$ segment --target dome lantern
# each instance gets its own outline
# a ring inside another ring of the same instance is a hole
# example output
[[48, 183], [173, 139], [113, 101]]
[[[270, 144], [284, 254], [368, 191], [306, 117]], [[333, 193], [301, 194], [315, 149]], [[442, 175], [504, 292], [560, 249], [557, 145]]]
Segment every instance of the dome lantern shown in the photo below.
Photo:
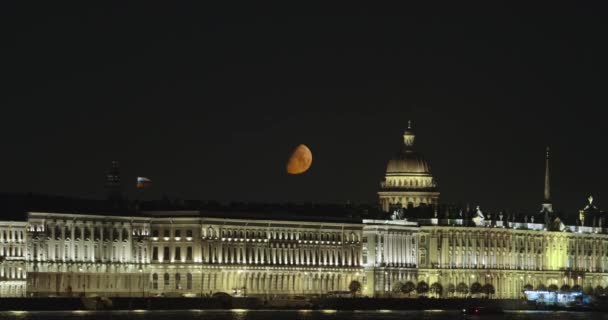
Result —
[[414, 144], [415, 136], [412, 126], [412, 122], [410, 119], [408, 122], [408, 127], [406, 131], [405, 131], [403, 135], [405, 147], [412, 148]]

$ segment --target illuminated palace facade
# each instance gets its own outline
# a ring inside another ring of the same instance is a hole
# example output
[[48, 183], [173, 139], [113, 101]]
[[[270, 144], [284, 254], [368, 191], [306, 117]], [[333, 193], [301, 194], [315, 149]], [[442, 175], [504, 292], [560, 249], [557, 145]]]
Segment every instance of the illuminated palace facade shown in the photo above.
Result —
[[[414, 133], [410, 125], [404, 136], [404, 149], [388, 163], [386, 176], [379, 191], [380, 204], [388, 213], [381, 218], [345, 219], [341, 221], [307, 218], [238, 217], [229, 213], [213, 215], [198, 211], [144, 211], [132, 216], [46, 212], [28, 212], [24, 221], [0, 221], [0, 296], [63, 296], [67, 295], [138, 296], [199, 296], [222, 292], [234, 295], [259, 296], [318, 296], [334, 291], [347, 291], [352, 280], [361, 283], [361, 295], [372, 297], [395, 295], [394, 290], [408, 282], [417, 285], [423, 282], [435, 290], [425, 294], [446, 297], [471, 296], [473, 286], [491, 284], [494, 291], [491, 298], [521, 298], [523, 289], [565, 285], [586, 288], [606, 287], [608, 283], [608, 236], [602, 222], [586, 225], [565, 225], [553, 213], [549, 189], [549, 166], [547, 154], [545, 197], [541, 212], [533, 216], [516, 219], [499, 215], [485, 217], [480, 209], [468, 210], [463, 215], [449, 216], [436, 212], [439, 194], [428, 164], [413, 148]], [[408, 212], [428, 208], [428, 216], [408, 217]], [[591, 201], [581, 216], [595, 208]]]

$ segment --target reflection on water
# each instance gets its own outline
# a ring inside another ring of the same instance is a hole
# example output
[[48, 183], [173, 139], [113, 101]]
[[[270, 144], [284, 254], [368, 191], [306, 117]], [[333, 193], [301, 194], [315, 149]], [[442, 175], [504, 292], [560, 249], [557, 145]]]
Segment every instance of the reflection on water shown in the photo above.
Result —
[[[270, 310], [254, 310], [237, 309], [233, 310], [196, 310], [174, 311], [151, 311], [143, 310], [121, 311], [64, 311], [42, 312], [38, 311], [30, 312], [18, 311], [0, 312], [0, 319], [21, 320], [36, 320], [60, 319], [73, 320], [77, 319], [88, 320], [98, 320], [105, 319], [120, 320], [124, 319], [133, 320], [168, 320], [173, 319], [188, 320], [192, 319], [211, 320], [381, 320], [406, 320], [411, 319], [440, 320], [466, 320], [459, 312], [438, 310], [418, 311], [397, 311], [393, 310], [361, 311], [313, 310], [282, 311]], [[469, 317], [470, 320], [478, 319], [497, 320], [501, 319], [522, 320], [545, 320], [549, 317], [553, 320], [608, 320], [608, 314], [600, 313], [554, 312], [508, 312], [503, 315], [496, 315]]]

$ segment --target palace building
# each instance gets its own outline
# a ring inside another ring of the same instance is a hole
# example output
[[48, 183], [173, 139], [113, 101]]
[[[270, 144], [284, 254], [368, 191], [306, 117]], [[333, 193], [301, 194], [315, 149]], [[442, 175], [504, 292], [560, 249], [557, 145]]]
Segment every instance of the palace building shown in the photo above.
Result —
[[[492, 298], [520, 298], [524, 289], [583, 290], [589, 292], [604, 290], [608, 284], [608, 239], [601, 212], [591, 201], [580, 213], [579, 224], [569, 224], [557, 216], [551, 205], [549, 187], [549, 153], [546, 158], [545, 195], [541, 211], [531, 217], [497, 214], [485, 216], [480, 208], [455, 215], [437, 214], [439, 191], [425, 159], [413, 149], [415, 135], [410, 123], [405, 133], [403, 149], [389, 161], [378, 195], [383, 214], [341, 217], [306, 214], [260, 214], [245, 212], [222, 212], [211, 210], [136, 210], [127, 214], [92, 210], [27, 210], [20, 220], [0, 221], [0, 296], [201, 296], [222, 292], [239, 296], [321, 296], [332, 292], [348, 291], [350, 282], [357, 281], [361, 284], [361, 295], [370, 297], [431, 295], [438, 297], [461, 297], [485, 294]], [[118, 165], [114, 162], [111, 177], [113, 191], [119, 189]], [[399, 293], [407, 282], [415, 288], [406, 294]], [[117, 192], [111, 192], [112, 199], [120, 198]]]

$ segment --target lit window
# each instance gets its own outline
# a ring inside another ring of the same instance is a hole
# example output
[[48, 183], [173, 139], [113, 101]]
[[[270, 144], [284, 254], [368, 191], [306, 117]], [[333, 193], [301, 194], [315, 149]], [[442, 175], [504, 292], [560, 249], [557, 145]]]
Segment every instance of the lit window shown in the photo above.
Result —
[[153, 289], [158, 289], [158, 274], [156, 273], [153, 274], [153, 279], [152, 283]]
[[181, 259], [181, 249], [180, 247], [176, 247], [175, 250], [175, 261], [180, 261]]
[[164, 261], [168, 261], [170, 258], [170, 251], [169, 247], [166, 247], [166, 245], [163, 249], [163, 259]]
[[169, 287], [170, 283], [170, 275], [167, 273], [165, 273], [164, 276], [164, 287], [167, 288]]
[[192, 275], [193, 274], [189, 273], [187, 275], [187, 290], [191, 290], [192, 288]]
[[158, 261], [158, 247], [153, 247], [153, 253], [152, 260], [154, 261]]

